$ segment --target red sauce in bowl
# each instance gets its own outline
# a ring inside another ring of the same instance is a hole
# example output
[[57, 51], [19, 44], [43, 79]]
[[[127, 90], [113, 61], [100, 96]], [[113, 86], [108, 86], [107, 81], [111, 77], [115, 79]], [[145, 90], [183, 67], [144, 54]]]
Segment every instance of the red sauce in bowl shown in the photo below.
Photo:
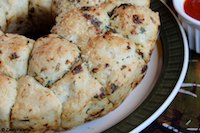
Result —
[[200, 0], [185, 0], [184, 7], [184, 9], [186, 13], [187, 14], [193, 18], [199, 20], [200, 20]]

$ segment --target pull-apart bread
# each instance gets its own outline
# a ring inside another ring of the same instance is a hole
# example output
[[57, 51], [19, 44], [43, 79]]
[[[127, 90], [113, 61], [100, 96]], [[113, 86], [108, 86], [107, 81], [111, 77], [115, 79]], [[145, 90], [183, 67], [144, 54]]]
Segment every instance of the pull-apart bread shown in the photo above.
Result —
[[[146, 73], [152, 52], [155, 46], [159, 31], [160, 22], [158, 13], [153, 11], [149, 8], [150, 4], [150, 0], [42, 0], [1, 0], [0, 3], [0, 95], [0, 129], [20, 129], [26, 132], [53, 132], [67, 130], [74, 128], [89, 121], [102, 117], [118, 107], [130, 93], [140, 82]], [[48, 33], [36, 39], [34, 33], [38, 35], [42, 33]]]

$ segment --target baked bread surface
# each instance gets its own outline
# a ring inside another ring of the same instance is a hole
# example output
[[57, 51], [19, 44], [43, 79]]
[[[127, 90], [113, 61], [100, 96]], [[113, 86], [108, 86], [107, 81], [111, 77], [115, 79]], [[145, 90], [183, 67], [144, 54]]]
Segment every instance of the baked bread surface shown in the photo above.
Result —
[[[130, 93], [140, 82], [146, 74], [153, 49], [156, 45], [160, 25], [159, 14], [153, 11], [149, 8], [150, 0], [49, 0], [45, 0], [41, 1], [37, 0], [0, 0], [0, 7], [0, 43], [0, 128], [27, 129], [28, 132], [54, 132], [72, 129], [89, 121], [94, 120], [107, 114], [118, 107]], [[46, 32], [49, 27], [52, 27], [49, 34], [38, 38], [34, 40], [19, 34], [25, 34], [30, 32]]]
[[10, 128], [10, 118], [11, 110], [15, 102], [15, 99], [17, 95], [17, 82], [16, 80], [2, 74], [0, 74], [0, 98], [1, 96], [0, 105], [0, 129], [2, 128], [6, 129], [4, 128]]

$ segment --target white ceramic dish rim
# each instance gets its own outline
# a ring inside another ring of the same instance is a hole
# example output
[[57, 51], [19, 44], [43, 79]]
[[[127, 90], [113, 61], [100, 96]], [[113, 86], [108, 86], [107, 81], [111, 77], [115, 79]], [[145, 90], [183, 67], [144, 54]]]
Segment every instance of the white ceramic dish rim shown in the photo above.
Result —
[[[152, 122], [156, 120], [156, 117], [157, 119], [170, 104], [173, 100], [177, 94], [185, 78], [185, 76], [187, 72], [188, 65], [189, 59], [189, 51], [188, 44], [187, 40], [186, 35], [183, 28], [175, 15], [171, 9], [163, 2], [164, 5], [168, 8], [175, 18], [178, 24], [183, 38], [184, 48], [184, 60], [182, 69], [179, 80], [178, 81], [172, 92], [166, 100], [159, 108], [158, 110], [142, 123], [137, 127], [130, 132], [132, 133], [136, 133], [141, 131], [151, 124]], [[177, 1], [179, 0], [175, 0], [173, 1]]]
[[175, 9], [178, 13], [178, 14], [184, 18], [185, 19], [192, 24], [195, 24], [196, 26], [200, 26], [200, 21], [197, 20], [186, 14], [184, 10], [184, 4], [185, 0], [173, 0], [173, 4]]

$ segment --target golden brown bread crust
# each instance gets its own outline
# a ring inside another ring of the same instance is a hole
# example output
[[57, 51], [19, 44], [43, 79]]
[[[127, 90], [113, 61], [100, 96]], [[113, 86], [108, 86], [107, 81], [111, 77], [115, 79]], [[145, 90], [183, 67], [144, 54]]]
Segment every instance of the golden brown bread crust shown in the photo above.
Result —
[[14, 34], [6, 34], [1, 36], [0, 37], [0, 72], [5, 74], [13, 78], [17, 79], [22, 76], [27, 74], [27, 70], [29, 57], [30, 54], [33, 46], [34, 40], [26, 38], [26, 37], [20, 35]]
[[78, 8], [85, 7], [96, 6], [100, 6], [102, 4], [109, 4], [109, 6], [118, 6], [122, 4], [130, 4], [138, 6], [144, 6], [149, 7], [150, 5], [150, 0], [71, 0], [73, 1], [67, 0], [53, 0], [52, 10], [53, 14], [53, 16], [56, 16], [60, 14], [68, 12], [73, 9]]
[[136, 44], [117, 34], [114, 34], [109, 33], [102, 35], [90, 40], [90, 41], [87, 48], [88, 52], [84, 56], [87, 61], [88, 61], [89, 65], [89, 69], [91, 73], [106, 89], [106, 91], [109, 96], [109, 100], [115, 105], [115, 104], [119, 104], [123, 101], [125, 96], [129, 91], [131, 88], [132, 81], [133, 82], [137, 81], [139, 76], [146, 72], [146, 68], [147, 66], [142, 57], [137, 51], [137, 47]]
[[61, 101], [63, 105], [62, 120], [62, 129], [70, 129], [89, 121], [93, 120], [104, 115], [108, 113], [120, 105], [133, 88], [138, 84], [143, 77], [146, 72], [147, 67], [145, 62], [140, 55], [136, 52], [136, 45], [128, 40], [119, 35], [108, 33], [107, 34], [91, 39], [89, 43], [87, 48], [88, 52], [83, 55], [84, 59], [88, 63], [79, 64], [75, 65], [70, 72], [66, 74], [63, 78], [54, 84], [51, 89]]
[[78, 60], [80, 53], [80, 52], [76, 45], [73, 44], [66, 40], [62, 37], [58, 35], [54, 34], [51, 34], [46, 37], [39, 38], [35, 43], [33, 50], [31, 54], [31, 57], [29, 61], [29, 69], [28, 74], [32, 76], [41, 83], [41, 84], [45, 86], [49, 86], [53, 84], [54, 82], [63, 77], [63, 75], [69, 71], [74, 63]]
[[80, 11], [75, 9], [75, 10], [72, 11], [68, 13], [63, 16], [58, 20], [57, 21], [56, 25], [52, 28], [51, 32], [55, 34], [58, 34], [64, 37], [68, 40], [78, 45], [81, 49], [83, 47], [80, 45], [86, 45], [88, 41], [91, 36], [95, 36], [96, 35], [95, 32], [96, 32], [95, 27], [92, 26], [83, 15]]
[[84, 7], [80, 9], [75, 9], [65, 14], [63, 14], [57, 17], [56, 24], [52, 29], [51, 32], [55, 34], [58, 34], [64, 37], [68, 40], [76, 44], [82, 50], [84, 50], [86, 45], [87, 45], [89, 39], [105, 32], [106, 30], [106, 28], [109, 24], [109, 17], [107, 13], [99, 7]]
[[60, 125], [60, 117], [62, 108], [61, 104], [55, 95], [49, 89], [44, 87], [38, 83], [35, 79], [29, 76], [24, 76], [18, 81], [17, 92], [18, 90], [16, 101], [13, 108], [12, 107], [11, 122], [11, 128], [20, 129], [24, 129], [32, 131], [38, 131], [42, 132], [50, 130], [58, 130]]
[[[5, 102], [0, 101], [0, 114], [6, 117], [0, 117], [0, 126], [2, 122], [7, 127], [9, 127], [9, 114], [11, 109], [11, 128], [15, 128], [28, 129], [34, 132], [40, 132], [66, 130], [74, 128], [80, 125], [105, 115], [119, 106], [145, 75], [152, 50], [154, 49], [160, 23], [158, 14], [149, 9], [150, 0], [85, 0], [79, 1], [75, 0], [71, 1], [67, 0], [46, 0], [42, 1], [36, 0], [28, 0], [30, 5], [23, 5], [24, 0], [21, 1], [19, 5], [13, 5], [14, 2], [9, 5], [6, 0], [0, 2], [0, 11], [3, 9], [0, 13], [0, 23], [1, 29], [5, 31], [7, 24], [5, 25], [6, 19], [2, 19], [7, 17], [6, 12], [10, 6], [17, 10], [16, 14], [12, 10], [9, 14], [18, 18], [21, 13], [26, 16], [26, 11], [32, 18], [31, 23], [42, 27], [36, 27], [36, 29], [45, 29], [47, 25], [42, 25], [47, 21], [51, 21], [51, 17], [57, 14], [56, 23], [49, 35], [40, 38], [35, 41], [19, 35], [11, 34], [4, 34], [0, 32], [0, 74], [0, 91], [4, 95], [3, 98], [8, 100]], [[19, 19], [8, 19], [13, 23], [9, 27], [13, 32], [17, 28], [21, 27], [26, 20], [22, 18], [22, 23], [15, 27]], [[7, 103], [6, 111], [1, 109], [2, 104]], [[9, 89], [9, 94], [5, 93], [5, 88]], [[25, 28], [18, 31], [26, 32]], [[21, 5], [22, 11], [18, 10]], [[1, 5], [6, 5], [2, 9]], [[47, 17], [43, 17], [47, 12]], [[13, 99], [9, 99], [10, 95]], [[40, 21], [40, 23], [35, 22]]]
[[67, 0], [53, 0], [52, 11], [54, 14], [54, 16], [60, 15], [60, 14], [68, 12], [73, 9], [77, 8], [92, 6], [97, 6], [105, 2], [107, 0], [71, 0], [73, 1]]
[[158, 33], [158, 29], [160, 25], [160, 23], [158, 13], [153, 12], [152, 10], [146, 7], [133, 6], [129, 5], [121, 5], [113, 11], [113, 13], [111, 17], [111, 28], [115, 30], [117, 32], [121, 34], [132, 41], [137, 44], [137, 46], [138, 50], [147, 62], [150, 60], [150, 56], [153, 49], [155, 45], [155, 43], [157, 39]]
[[63, 110], [61, 120], [62, 118], [62, 124], [61, 124], [63, 129], [70, 129], [82, 124], [88, 121], [104, 115], [105, 114], [109, 112], [113, 109], [112, 103], [110, 103], [106, 96], [105, 92], [105, 88], [96, 80], [92, 77], [87, 67], [87, 63], [79, 63], [74, 66], [70, 72], [66, 74], [64, 78], [63, 78], [52, 86], [51, 89], [57, 96], [59, 98], [63, 105]]

